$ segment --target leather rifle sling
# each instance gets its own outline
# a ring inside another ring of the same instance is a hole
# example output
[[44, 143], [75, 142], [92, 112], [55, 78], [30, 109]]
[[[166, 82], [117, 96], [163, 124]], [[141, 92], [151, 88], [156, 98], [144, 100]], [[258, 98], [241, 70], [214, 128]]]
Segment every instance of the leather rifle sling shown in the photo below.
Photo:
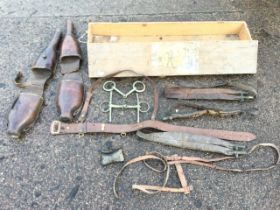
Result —
[[[51, 134], [55, 135], [62, 134], [74, 134], [97, 133], [125, 133], [134, 132], [141, 129], [146, 128], [152, 128], [163, 131], [184, 132], [200, 135], [210, 136], [223, 139], [237, 141], [250, 141], [255, 139], [256, 137], [254, 134], [246, 132], [240, 132], [220, 130], [210, 129], [194, 128], [192, 127], [178, 126], [170, 124], [155, 120], [158, 109], [158, 91], [155, 82], [151, 78], [142, 75], [132, 70], [120, 70], [99, 79], [92, 84], [86, 94], [86, 98], [79, 118], [79, 123], [63, 123], [59, 121], [53, 121], [50, 128]], [[151, 120], [144, 121], [136, 124], [118, 124], [96, 123], [92, 123], [84, 122], [88, 113], [89, 105], [92, 99], [94, 91], [99, 84], [105, 79], [115, 76], [125, 72], [131, 72], [144, 77], [150, 82], [153, 88], [154, 100], [154, 107], [153, 112], [151, 116]]]

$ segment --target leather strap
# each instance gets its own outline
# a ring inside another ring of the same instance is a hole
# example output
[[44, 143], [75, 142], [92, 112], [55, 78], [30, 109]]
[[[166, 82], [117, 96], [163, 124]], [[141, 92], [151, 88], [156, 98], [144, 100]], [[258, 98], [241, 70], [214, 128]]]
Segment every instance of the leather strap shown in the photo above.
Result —
[[[268, 147], [274, 150], [276, 154], [275, 162], [269, 166], [260, 168], [249, 168], [245, 169], [235, 168], [227, 168], [217, 165], [216, 163], [231, 159], [236, 159], [238, 158], [224, 156], [224, 157], [215, 158], [209, 159], [197, 157], [179, 156], [178, 155], [166, 156], [156, 152], [148, 153], [145, 155], [134, 158], [125, 163], [116, 176], [113, 185], [113, 190], [115, 197], [120, 198], [117, 190], [120, 177], [125, 169], [130, 165], [136, 163], [140, 162], [144, 162], [146, 166], [156, 172], [165, 173], [165, 177], [162, 185], [160, 186], [149, 185], [133, 184], [131, 189], [136, 189], [141, 191], [147, 194], [152, 194], [162, 192], [171, 192], [188, 194], [192, 190], [191, 186], [188, 186], [186, 180], [184, 173], [182, 169], [181, 164], [188, 164], [200, 166], [209, 168], [214, 169], [219, 171], [241, 173], [261, 171], [267, 171], [272, 169], [279, 165], [280, 161], [280, 153], [279, 149], [276, 145], [269, 143], [261, 143], [252, 147], [246, 154], [246, 156], [250, 154], [260, 147]], [[170, 172], [170, 165], [175, 165], [182, 188], [178, 188], [166, 187], [169, 178]], [[152, 160], [160, 161], [163, 165], [164, 169], [160, 171], [154, 168], [145, 161]]]
[[59, 121], [53, 121], [51, 125], [50, 131], [52, 135], [67, 134], [75, 134], [98, 133], [117, 133], [121, 134], [125, 133], [134, 132], [141, 129], [147, 128], [151, 128], [156, 129], [161, 131], [184, 132], [195, 134], [199, 135], [210, 136], [222, 139], [236, 141], [250, 141], [255, 139], [257, 137], [253, 134], [248, 132], [240, 132], [220, 130], [198, 128], [174, 125], [154, 120], [149, 120], [134, 124], [120, 124], [98, 123], [63, 123]]
[[191, 134], [192, 133], [172, 132], [161, 132], [145, 133], [141, 131], [137, 131], [136, 135], [139, 137], [148, 141], [159, 143], [166, 145], [177, 147], [185, 149], [190, 149], [202, 151], [218, 153], [230, 156], [234, 155], [237, 156], [246, 153], [246, 149], [245, 145], [234, 144], [230, 142], [222, 140], [218, 138], [207, 136]]
[[[200, 105], [195, 103], [181, 102], [179, 103], [178, 103], [176, 107], [176, 112], [175, 110], [163, 117], [162, 118], [163, 121], [169, 120], [180, 119], [188, 119], [202, 117], [200, 116], [206, 115], [224, 117], [238, 115], [244, 114], [248, 114], [253, 116], [256, 115], [258, 110], [256, 108], [244, 109], [239, 108], [237, 109], [223, 109], [205, 106]], [[185, 109], [181, 109], [181, 107], [186, 108], [184, 107], [189, 107], [195, 109], [197, 110], [195, 111], [190, 112], [182, 111]]]
[[197, 100], [216, 100], [241, 101], [254, 99], [256, 96], [256, 92], [253, 88], [245, 86], [246, 85], [240, 84], [236, 84], [234, 87], [232, 84], [230, 85], [226, 83], [226, 85], [228, 85], [233, 88], [220, 88], [198, 88], [176, 87], [166, 87], [165, 90], [165, 96], [168, 98], [178, 99]]

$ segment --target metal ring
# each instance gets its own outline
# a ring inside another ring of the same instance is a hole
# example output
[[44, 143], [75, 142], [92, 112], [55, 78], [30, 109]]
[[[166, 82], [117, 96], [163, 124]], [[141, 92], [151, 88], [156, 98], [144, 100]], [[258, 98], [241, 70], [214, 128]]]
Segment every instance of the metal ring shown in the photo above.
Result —
[[[149, 104], [146, 102], [140, 102], [139, 105], [140, 106], [139, 111], [143, 113], [148, 112], [150, 108]], [[140, 109], [142, 108], [141, 104], [145, 104], [147, 108], [146, 110]]]
[[[110, 111], [110, 106], [109, 102], [103, 102], [100, 106], [101, 111], [105, 113]], [[106, 105], [108, 106], [105, 106]]]
[[[133, 89], [137, 92], [144, 92], [145, 90], [145, 84], [141, 81], [135, 81], [133, 84]], [[142, 86], [142, 90], [140, 86], [140, 90], [138, 87], [137, 89], [137, 84], [141, 84]]]
[[56, 135], [54, 134], [59, 134], [60, 133], [61, 123], [60, 121], [53, 121], [51, 125], [51, 129], [49, 130], [51, 130], [51, 134]]
[[103, 90], [105, 91], [109, 91], [107, 92], [114, 90], [116, 87], [116, 83], [113, 81], [106, 81], [103, 85]]
[[121, 132], [123, 133], [120, 133], [121, 138], [122, 137], [126, 137], [126, 133], [125, 132]]
[[81, 138], [83, 138], [85, 134], [86, 133], [81, 133], [83, 132], [79, 133], [78, 132], [78, 137]]

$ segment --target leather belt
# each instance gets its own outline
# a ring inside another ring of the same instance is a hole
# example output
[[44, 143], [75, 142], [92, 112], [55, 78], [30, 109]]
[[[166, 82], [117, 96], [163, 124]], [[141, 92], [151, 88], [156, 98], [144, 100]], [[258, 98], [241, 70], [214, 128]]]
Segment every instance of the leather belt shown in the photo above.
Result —
[[65, 123], [58, 121], [53, 121], [51, 125], [50, 131], [52, 135], [67, 134], [75, 134], [98, 133], [118, 133], [120, 134], [134, 132], [146, 128], [151, 128], [156, 129], [161, 131], [178, 132], [185, 132], [198, 135], [210, 136], [222, 139], [236, 141], [250, 141], [255, 139], [257, 137], [253, 134], [248, 132], [241, 132], [221, 130], [211, 129], [196, 128], [192, 127], [180, 126], [170, 124], [159, 121], [153, 120], [148, 120], [139, 123], [133, 124], [120, 124], [98, 123], [87, 123], [89, 122], [81, 123]]

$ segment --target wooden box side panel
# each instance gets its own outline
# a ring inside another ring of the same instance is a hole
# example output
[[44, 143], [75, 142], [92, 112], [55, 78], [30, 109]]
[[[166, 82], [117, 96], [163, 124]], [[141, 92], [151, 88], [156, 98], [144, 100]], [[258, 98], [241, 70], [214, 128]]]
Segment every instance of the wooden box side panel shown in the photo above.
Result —
[[88, 39], [91, 43], [93, 35], [102, 36], [141, 36], [184, 36], [217, 35], [225, 35], [236, 34], [240, 35], [240, 31], [243, 30], [242, 36], [241, 35], [240, 39], [245, 40], [251, 40], [249, 30], [245, 30], [247, 27], [246, 22], [242, 21], [208, 21], [204, 22], [203, 21], [199, 22], [143, 22], [109, 23], [89, 23], [88, 28]]
[[211, 74], [255, 74], [257, 71], [257, 61], [258, 45], [258, 41], [254, 40], [253, 41], [223, 42], [210, 42], [202, 47], [200, 51], [200, 58], [199, 62], [200, 66], [199, 67], [200, 71], [199, 74], [207, 74], [208, 71], [210, 75]]
[[250, 32], [246, 22], [245, 21], [242, 25], [241, 30], [239, 31], [239, 35], [238, 33], [240, 39], [243, 40], [252, 40]]
[[[186, 75], [200, 75], [223, 74], [252, 74], [256, 73], [257, 66], [257, 54], [258, 42], [254, 40], [252, 41], [196, 41], [174, 42], [141, 42], [119, 43], [88, 43], [88, 64], [90, 77], [102, 77], [118, 70], [127, 69], [131, 69], [148, 76], [163, 76]], [[119, 76], [134, 76], [126, 73]]]

